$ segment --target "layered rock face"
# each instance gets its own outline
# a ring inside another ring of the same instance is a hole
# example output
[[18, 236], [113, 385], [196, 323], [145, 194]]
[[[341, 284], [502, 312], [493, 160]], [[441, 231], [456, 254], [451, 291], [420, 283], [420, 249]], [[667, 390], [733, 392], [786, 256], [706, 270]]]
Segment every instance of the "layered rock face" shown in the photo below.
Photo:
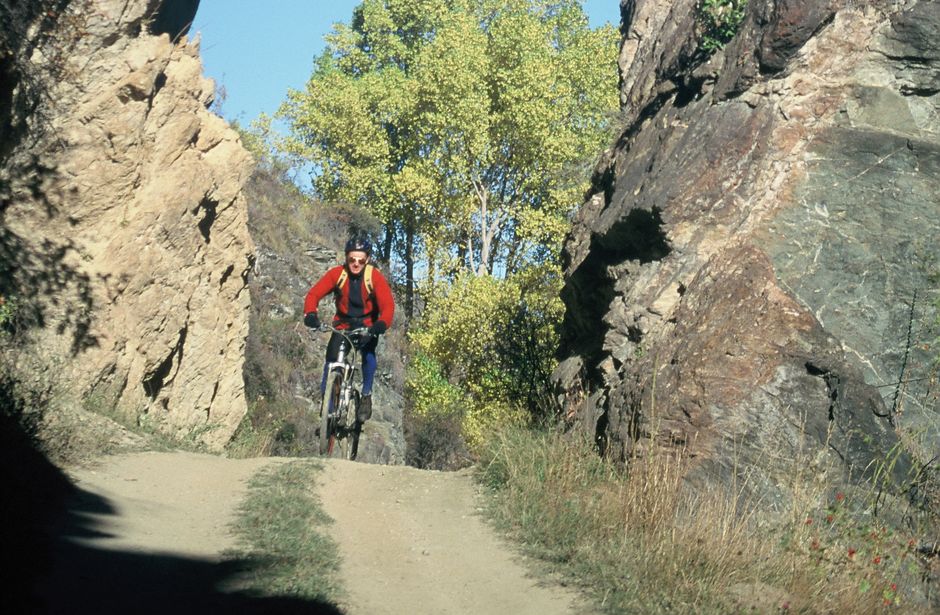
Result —
[[253, 258], [241, 188], [251, 170], [251, 159], [223, 120], [206, 110], [214, 95], [213, 83], [202, 76], [197, 44], [184, 36], [198, 4], [193, 0], [61, 0], [23, 4], [2, 0], [5, 54], [0, 99], [4, 141], [0, 159], [0, 248], [3, 258], [0, 293], [17, 302], [16, 330], [33, 362], [80, 395], [91, 409], [110, 411], [172, 437], [189, 439], [218, 450], [229, 440], [246, 411], [242, 373], [249, 304], [246, 282]]
[[936, 384], [931, 372], [940, 249], [940, 3], [752, 0], [736, 37], [722, 50], [710, 56], [701, 51], [695, 0], [623, 0], [624, 39], [620, 61], [625, 132], [598, 168], [594, 196], [582, 207], [565, 247], [567, 312], [561, 365], [556, 374], [568, 401], [610, 454], [624, 459], [652, 442], [689, 448], [699, 477], [724, 479], [741, 467], [773, 494], [780, 479], [808, 460], [858, 478], [889, 457], [900, 433], [927, 458], [939, 452]]

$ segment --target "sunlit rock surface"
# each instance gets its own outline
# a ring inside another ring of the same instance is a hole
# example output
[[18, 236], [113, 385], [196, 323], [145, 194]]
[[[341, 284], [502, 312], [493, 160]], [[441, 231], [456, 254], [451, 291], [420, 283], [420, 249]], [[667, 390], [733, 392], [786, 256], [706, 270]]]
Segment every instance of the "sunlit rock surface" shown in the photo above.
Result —
[[203, 77], [197, 43], [185, 35], [198, 3], [184, 0], [82, 0], [23, 3], [2, 0], [5, 55], [0, 64], [0, 123], [4, 130], [0, 164], [0, 235], [2, 294], [18, 300], [16, 334], [29, 345], [31, 358], [69, 391], [76, 392], [89, 409], [110, 412], [160, 433], [219, 449], [229, 440], [246, 411], [242, 373], [249, 303], [246, 281], [253, 256], [241, 191], [252, 162], [224, 121], [206, 110], [214, 95], [214, 83]]
[[895, 423], [927, 460], [939, 452], [937, 386], [933, 371], [940, 238], [940, 2], [753, 1], [735, 39], [712, 57], [699, 52], [693, 1], [622, 1], [626, 32], [620, 60], [625, 132], [596, 170], [595, 195], [581, 208], [565, 246], [567, 312], [561, 365], [556, 374], [568, 408], [615, 458], [641, 453], [650, 440], [690, 450], [698, 478], [726, 480], [745, 467], [764, 494], [777, 497], [797, 459], [856, 478], [872, 471], [897, 442]]

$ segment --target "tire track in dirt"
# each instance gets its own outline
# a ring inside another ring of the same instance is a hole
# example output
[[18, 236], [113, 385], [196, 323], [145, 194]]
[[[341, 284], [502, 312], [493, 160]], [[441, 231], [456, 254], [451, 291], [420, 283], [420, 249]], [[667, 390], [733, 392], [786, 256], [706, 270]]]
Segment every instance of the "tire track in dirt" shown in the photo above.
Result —
[[467, 472], [448, 473], [427, 471], [401, 466], [380, 466], [330, 459], [320, 480], [319, 490], [324, 509], [335, 522], [327, 530], [340, 546], [342, 583], [349, 595], [344, 608], [350, 615], [382, 613], [390, 615], [492, 613], [547, 615], [582, 612], [585, 604], [573, 590], [538, 582], [528, 575], [523, 562], [480, 518], [475, 487]]

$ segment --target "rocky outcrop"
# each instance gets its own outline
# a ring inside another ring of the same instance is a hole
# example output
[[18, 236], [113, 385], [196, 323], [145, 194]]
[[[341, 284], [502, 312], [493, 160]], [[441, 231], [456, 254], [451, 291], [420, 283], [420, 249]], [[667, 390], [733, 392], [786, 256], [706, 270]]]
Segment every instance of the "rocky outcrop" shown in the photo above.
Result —
[[937, 392], [930, 371], [940, 245], [940, 3], [752, 0], [736, 37], [713, 56], [702, 51], [695, 0], [623, 0], [624, 38], [620, 60], [625, 132], [597, 169], [594, 194], [579, 212], [563, 252], [566, 271], [563, 362], [555, 374], [568, 402], [611, 455], [622, 458], [641, 453], [648, 442], [689, 448], [700, 478], [723, 478], [745, 467], [770, 496], [798, 458], [857, 478], [890, 456], [899, 430], [928, 458], [938, 453]]
[[0, 162], [0, 294], [17, 302], [16, 335], [39, 368], [80, 394], [88, 408], [110, 412], [174, 438], [187, 439], [218, 450], [228, 441], [246, 412], [242, 374], [249, 303], [246, 281], [253, 258], [241, 188], [250, 171], [251, 159], [224, 121], [206, 110], [214, 95], [214, 83], [203, 77], [197, 43], [184, 37], [197, 3], [191, 0], [65, 0], [24, 3], [1, 0], [0, 13], [4, 41], [0, 111], [4, 133]]

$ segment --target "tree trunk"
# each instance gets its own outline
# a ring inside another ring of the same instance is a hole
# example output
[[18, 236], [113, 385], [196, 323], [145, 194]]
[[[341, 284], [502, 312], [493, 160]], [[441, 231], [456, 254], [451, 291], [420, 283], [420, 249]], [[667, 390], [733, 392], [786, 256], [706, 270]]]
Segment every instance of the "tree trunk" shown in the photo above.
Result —
[[415, 232], [414, 212], [410, 212], [406, 221], [406, 236], [405, 255], [406, 277], [406, 303], [405, 308], [406, 314], [409, 320], [414, 316], [414, 290]]
[[468, 249], [469, 240], [467, 234], [461, 233], [458, 238], [456, 246], [457, 256], [456, 262], [459, 264], [472, 261], [472, 257], [468, 257]]
[[394, 234], [394, 223], [390, 222], [385, 227], [385, 236], [382, 251], [382, 260], [387, 263], [391, 264], [391, 257]]
[[489, 232], [488, 203], [488, 196], [486, 192], [482, 190], [480, 200], [480, 216], [481, 236], [480, 261], [477, 275], [483, 275], [488, 271], [489, 263], [489, 253], [491, 236]]

